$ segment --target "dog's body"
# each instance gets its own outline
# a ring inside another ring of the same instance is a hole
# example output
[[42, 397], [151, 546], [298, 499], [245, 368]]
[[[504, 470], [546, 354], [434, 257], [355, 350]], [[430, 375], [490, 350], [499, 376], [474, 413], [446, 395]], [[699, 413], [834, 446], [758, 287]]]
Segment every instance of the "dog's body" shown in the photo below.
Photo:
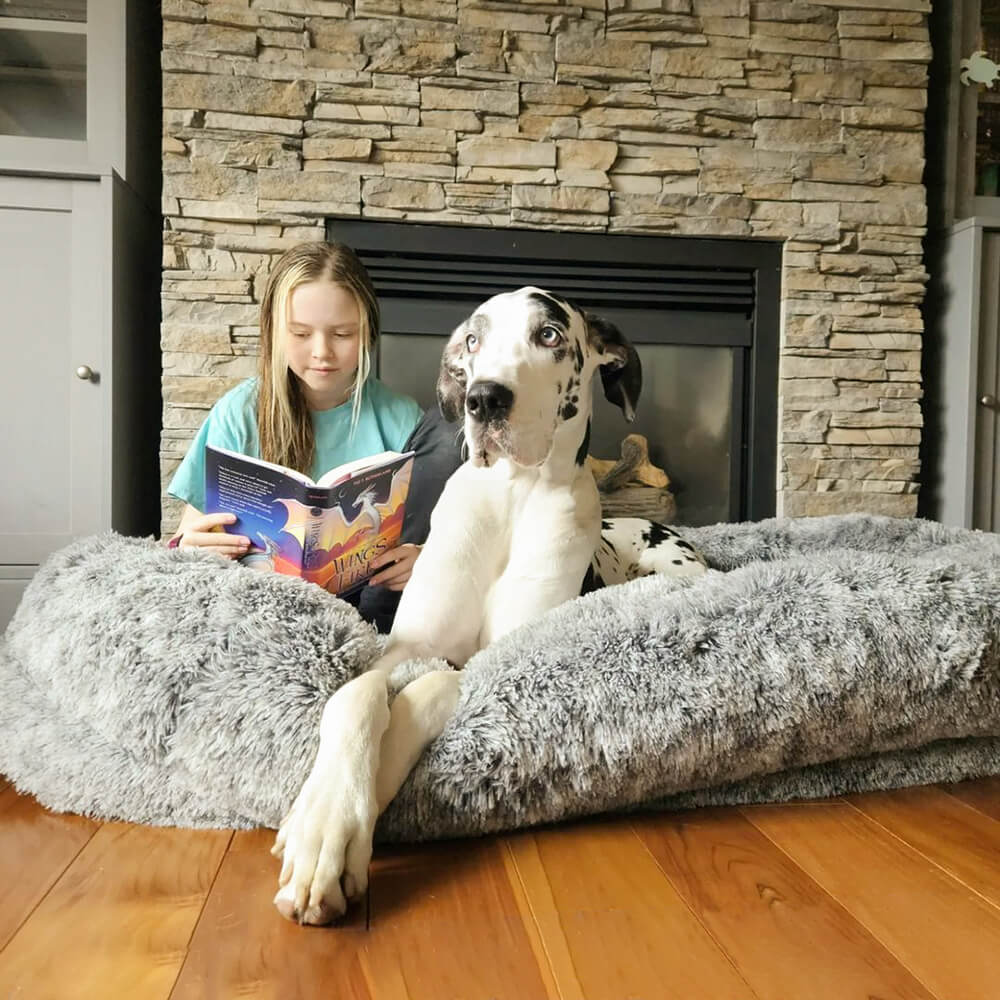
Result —
[[701, 575], [708, 569], [704, 559], [675, 529], [646, 519], [629, 517], [602, 519], [600, 539], [592, 561], [592, 574], [589, 583], [592, 589], [622, 583], [654, 573], [679, 577]]
[[642, 381], [637, 354], [615, 328], [548, 293], [528, 288], [491, 298], [453, 333], [444, 355], [437, 393], [444, 414], [455, 418], [463, 411], [470, 458], [449, 480], [432, 514], [430, 535], [404, 591], [385, 653], [368, 672], [340, 688], [325, 706], [316, 763], [278, 835], [274, 851], [284, 858], [276, 904], [285, 916], [307, 923], [324, 923], [343, 912], [348, 899], [365, 891], [374, 824], [425, 748], [438, 735], [457, 704], [459, 674], [451, 669], [427, 672], [402, 689], [388, 708], [387, 677], [398, 664], [413, 658], [439, 657], [459, 666], [497, 637], [578, 595], [600, 537], [599, 493], [585, 462], [590, 426], [592, 378], [600, 369], [606, 395], [631, 419]]

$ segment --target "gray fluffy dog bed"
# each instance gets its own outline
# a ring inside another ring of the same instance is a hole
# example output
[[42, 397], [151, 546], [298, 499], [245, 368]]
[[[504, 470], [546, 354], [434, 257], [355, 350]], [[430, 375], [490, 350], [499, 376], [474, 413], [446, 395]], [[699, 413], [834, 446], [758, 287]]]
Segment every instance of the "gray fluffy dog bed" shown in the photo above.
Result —
[[[1000, 668], [998, 664], [1000, 536], [944, 528], [934, 523], [853, 515], [685, 529], [714, 571], [690, 583], [653, 576], [582, 597], [515, 631], [472, 659], [465, 670], [458, 712], [420, 762], [377, 827], [379, 839], [416, 839], [480, 833], [641, 805], [687, 806], [807, 797], [1000, 773]], [[0, 648], [0, 771], [53, 809], [152, 823], [191, 826], [277, 825], [311, 766], [325, 698], [376, 654], [377, 639], [351, 607], [298, 580], [249, 571], [205, 554], [165, 549], [148, 541], [105, 535], [79, 542], [54, 555], [33, 580]]]

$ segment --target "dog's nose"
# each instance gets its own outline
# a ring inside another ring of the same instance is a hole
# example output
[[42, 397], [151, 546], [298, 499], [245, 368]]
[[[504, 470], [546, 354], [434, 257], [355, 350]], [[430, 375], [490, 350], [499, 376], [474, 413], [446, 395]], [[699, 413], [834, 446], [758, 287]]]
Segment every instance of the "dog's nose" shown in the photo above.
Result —
[[482, 381], [473, 384], [467, 392], [465, 403], [467, 413], [475, 420], [482, 423], [488, 423], [502, 419], [508, 415], [512, 407], [514, 396], [512, 390], [498, 382]]

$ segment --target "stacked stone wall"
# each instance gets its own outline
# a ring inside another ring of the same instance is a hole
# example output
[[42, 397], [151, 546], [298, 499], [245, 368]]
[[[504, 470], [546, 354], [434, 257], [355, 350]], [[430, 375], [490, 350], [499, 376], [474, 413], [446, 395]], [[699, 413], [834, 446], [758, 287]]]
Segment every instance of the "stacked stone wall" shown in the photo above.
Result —
[[[923, 266], [926, 202], [922, 179], [928, 60], [927, 0], [817, 0], [813, 3], [736, 0], [583, 0], [573, 3], [474, 0], [163, 0], [163, 422], [161, 471], [165, 485], [214, 399], [255, 369], [259, 296], [272, 259], [299, 240], [322, 238], [327, 216], [577, 231], [759, 238], [783, 241], [778, 510], [788, 516], [859, 510], [905, 516], [915, 514], [919, 472]], [[164, 525], [175, 525], [179, 506], [165, 498]]]

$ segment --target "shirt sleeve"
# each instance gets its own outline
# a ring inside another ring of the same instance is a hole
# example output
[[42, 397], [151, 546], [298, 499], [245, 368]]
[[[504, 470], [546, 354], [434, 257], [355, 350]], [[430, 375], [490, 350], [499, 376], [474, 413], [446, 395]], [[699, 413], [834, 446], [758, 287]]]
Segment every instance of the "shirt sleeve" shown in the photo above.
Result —
[[248, 422], [255, 424], [255, 417], [246, 411], [247, 397], [246, 392], [231, 392], [218, 401], [206, 417], [170, 483], [167, 490], [168, 495], [185, 502], [204, 513], [205, 505], [205, 448], [207, 444], [245, 454], [256, 455], [257, 447], [253, 429]]

